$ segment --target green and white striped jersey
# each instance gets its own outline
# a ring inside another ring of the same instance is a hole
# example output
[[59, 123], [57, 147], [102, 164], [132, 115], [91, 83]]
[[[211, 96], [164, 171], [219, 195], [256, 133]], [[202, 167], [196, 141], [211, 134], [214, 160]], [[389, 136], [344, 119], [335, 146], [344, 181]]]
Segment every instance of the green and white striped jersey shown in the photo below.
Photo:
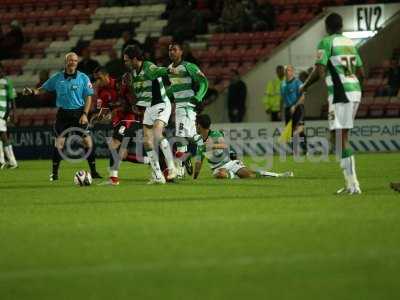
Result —
[[164, 102], [169, 102], [164, 85], [162, 80], [162, 76], [168, 76], [168, 69], [164, 67], [158, 67], [150, 61], [143, 61], [142, 68], [138, 73], [135, 69], [131, 74], [132, 76], [132, 89], [134, 92], [137, 100], [136, 105], [144, 107], [148, 107]]
[[10, 103], [9, 102], [14, 100], [16, 97], [16, 93], [12, 83], [10, 80], [3, 77], [4, 78], [0, 78], [0, 118], [3, 119], [7, 118]]
[[210, 130], [208, 136], [203, 145], [197, 148], [196, 156], [196, 160], [201, 161], [205, 156], [212, 170], [222, 166], [230, 161], [231, 161], [229, 153], [229, 149], [211, 149], [212, 145], [215, 144], [222, 143], [224, 135], [223, 132], [219, 131]]
[[329, 101], [336, 103], [359, 102], [361, 99], [361, 87], [358, 79], [355, 74], [356, 68], [362, 66], [362, 61], [356, 47], [350, 39], [340, 34], [334, 34], [326, 37], [321, 40], [318, 46], [318, 48], [316, 64], [320, 64], [327, 67], [326, 83], [328, 88], [328, 95]]
[[197, 102], [201, 102], [207, 91], [208, 87], [208, 82], [205, 76], [201, 71], [195, 64], [183, 61], [176, 67], [172, 64], [168, 67], [173, 67], [177, 70], [177, 74], [169, 74], [169, 79], [171, 84], [167, 91], [168, 95], [172, 95], [175, 100], [176, 108], [185, 107], [195, 107]]

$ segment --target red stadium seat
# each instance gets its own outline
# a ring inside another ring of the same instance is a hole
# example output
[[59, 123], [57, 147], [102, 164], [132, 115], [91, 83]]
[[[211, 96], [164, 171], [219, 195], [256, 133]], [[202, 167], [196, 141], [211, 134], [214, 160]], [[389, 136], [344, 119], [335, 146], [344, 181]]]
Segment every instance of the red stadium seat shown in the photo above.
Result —
[[392, 103], [387, 104], [386, 107], [385, 113], [385, 117], [399, 117], [400, 115], [400, 102], [396, 103], [390, 102]]
[[19, 126], [23, 127], [27, 127], [32, 125], [33, 120], [33, 116], [34, 116], [37, 110], [38, 109], [32, 108], [27, 108], [29, 109], [25, 109], [23, 113], [19, 118]]
[[17, 108], [13, 110], [13, 120], [14, 124], [18, 126], [20, 121], [21, 116], [24, 114], [25, 109], [21, 108]]
[[240, 39], [240, 33], [229, 33], [231, 34], [226, 34], [224, 39], [221, 42], [221, 46], [225, 48], [230, 47], [228, 48], [232, 48], [238, 44], [238, 40]]
[[54, 124], [56, 120], [57, 108], [52, 108], [47, 112], [46, 119], [46, 124], [49, 125], [54, 125]]
[[253, 33], [239, 33], [237, 38], [236, 41], [236, 47], [244, 49], [247, 49], [251, 43], [253, 35]]
[[378, 102], [369, 105], [369, 116], [373, 118], [379, 118], [384, 116], [386, 105], [386, 103]]
[[225, 38], [225, 34], [223, 33], [217, 33], [212, 35], [209, 41], [209, 45], [212, 46], [220, 47], [224, 38]]
[[43, 108], [42, 109], [38, 109], [32, 117], [32, 126], [41, 126], [45, 125], [46, 118], [47, 114], [47, 109]]
[[226, 51], [224, 54], [224, 61], [229, 63], [234, 62], [238, 63], [238, 62], [242, 61], [242, 60], [246, 54], [246, 50], [242, 49], [234, 49], [236, 50]]
[[356, 118], [366, 118], [368, 115], [368, 111], [369, 105], [365, 104], [363, 104], [361, 103], [358, 108], [356, 116]]

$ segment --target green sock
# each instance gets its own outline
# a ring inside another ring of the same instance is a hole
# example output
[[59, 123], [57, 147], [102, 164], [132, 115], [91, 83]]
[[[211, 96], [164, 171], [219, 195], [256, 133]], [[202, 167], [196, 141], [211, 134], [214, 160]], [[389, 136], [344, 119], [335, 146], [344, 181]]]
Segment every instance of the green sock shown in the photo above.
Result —
[[342, 159], [349, 157], [351, 157], [353, 154], [353, 150], [349, 148], [345, 148], [347, 149], [342, 150]]

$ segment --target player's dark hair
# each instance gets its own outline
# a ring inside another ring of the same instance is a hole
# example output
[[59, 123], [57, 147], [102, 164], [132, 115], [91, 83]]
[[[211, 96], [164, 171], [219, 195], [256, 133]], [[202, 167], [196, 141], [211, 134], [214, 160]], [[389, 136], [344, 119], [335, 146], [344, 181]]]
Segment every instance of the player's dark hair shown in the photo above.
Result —
[[337, 33], [341, 32], [343, 26], [343, 22], [342, 18], [339, 14], [335, 13], [331, 13], [325, 20], [325, 25], [328, 33], [331, 34]]
[[280, 70], [284, 70], [284, 66], [283, 65], [279, 65], [276, 67], [276, 71]]
[[144, 58], [143, 50], [140, 47], [136, 45], [128, 45], [124, 50], [124, 55], [126, 55], [131, 59], [135, 58], [139, 60], [143, 60]]
[[109, 73], [105, 67], [101, 66], [100, 66], [96, 68], [95, 68], [93, 72], [93, 74], [99, 73], [104, 74], [109, 74]]
[[198, 115], [196, 121], [201, 127], [205, 129], [209, 129], [211, 125], [211, 120], [209, 116], [210, 115], [204, 114], [200, 114], [202, 115]]
[[178, 46], [183, 52], [184, 46], [184, 41], [175, 39], [171, 42], [170, 46], [172, 47], [173, 46]]

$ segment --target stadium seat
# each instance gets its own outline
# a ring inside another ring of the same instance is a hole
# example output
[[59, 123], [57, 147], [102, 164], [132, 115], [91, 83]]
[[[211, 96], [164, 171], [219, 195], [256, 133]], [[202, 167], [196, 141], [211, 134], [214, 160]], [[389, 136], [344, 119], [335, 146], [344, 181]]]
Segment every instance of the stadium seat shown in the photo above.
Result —
[[379, 118], [384, 116], [385, 110], [387, 104], [388, 103], [379, 101], [375, 102], [374, 100], [374, 103], [370, 104], [369, 107], [368, 112], [369, 110], [369, 116], [373, 118]]
[[18, 124], [22, 127], [26, 127], [31, 126], [33, 121], [33, 117], [37, 111], [37, 109], [35, 108], [28, 108], [24, 110], [22, 115], [20, 115]]
[[356, 118], [366, 118], [368, 116], [368, 112], [369, 106], [370, 105], [361, 103], [358, 108], [356, 116]]
[[23, 114], [25, 109], [21, 108], [17, 108], [13, 110], [13, 122], [17, 127], [19, 124], [20, 118]]
[[385, 117], [399, 117], [400, 115], [400, 102], [392, 102], [388, 104], [387, 103], [385, 113]]
[[212, 35], [209, 41], [209, 45], [212, 46], [219, 47], [217, 48], [221, 47], [222, 41], [224, 40], [225, 36], [225, 34], [223, 33], [217, 33]]
[[47, 110], [46, 108], [42, 108], [37, 110], [36, 110], [34, 114], [32, 116], [32, 126], [41, 126], [45, 125], [46, 118], [47, 114]]
[[57, 109], [58, 108], [51, 108], [47, 111], [46, 120], [46, 124], [49, 125], [54, 125], [55, 121], [56, 121]]

